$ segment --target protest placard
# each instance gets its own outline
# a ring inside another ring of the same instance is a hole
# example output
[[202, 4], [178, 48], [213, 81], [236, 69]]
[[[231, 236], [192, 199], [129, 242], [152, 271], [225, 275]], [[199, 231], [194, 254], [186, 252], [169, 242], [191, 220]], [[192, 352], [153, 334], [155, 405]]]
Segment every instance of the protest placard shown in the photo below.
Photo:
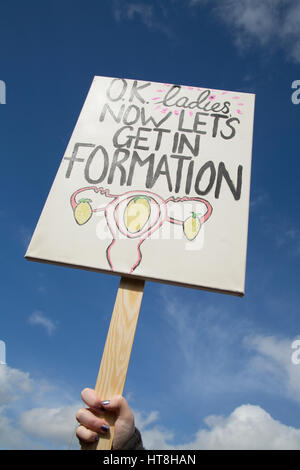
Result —
[[206, 88], [96, 76], [93, 82], [64, 155], [26, 254], [27, 259], [116, 274], [122, 277], [96, 387], [98, 394], [122, 393], [145, 281], [150, 280], [244, 296], [246, 263], [254, 104], [254, 94]]

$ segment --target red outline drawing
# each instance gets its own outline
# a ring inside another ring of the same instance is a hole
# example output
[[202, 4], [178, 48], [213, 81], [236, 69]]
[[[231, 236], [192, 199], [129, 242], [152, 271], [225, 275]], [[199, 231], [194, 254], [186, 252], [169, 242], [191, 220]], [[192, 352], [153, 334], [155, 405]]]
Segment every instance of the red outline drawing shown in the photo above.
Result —
[[[138, 239], [137, 250], [137, 260], [131, 267], [129, 271], [130, 274], [138, 267], [142, 259], [141, 247], [142, 243], [161, 227], [164, 222], [180, 225], [183, 227], [183, 232], [188, 240], [192, 241], [196, 238], [201, 227], [210, 217], [212, 213], [212, 206], [207, 200], [197, 197], [176, 197], [172, 196], [165, 200], [157, 194], [150, 191], [140, 190], [128, 191], [122, 194], [112, 195], [109, 190], [102, 187], [90, 186], [76, 190], [71, 196], [70, 201], [74, 216], [77, 223], [76, 214], [75, 210], [83, 200], [87, 209], [86, 223], [90, 218], [90, 211], [95, 212], [104, 212], [107, 225], [113, 238], [106, 250], [106, 257], [111, 270], [114, 270], [111, 255], [111, 250], [116, 242], [118, 230], [124, 236], [130, 239]], [[189, 222], [189, 226], [195, 227], [194, 232], [190, 237], [185, 233], [185, 229], [187, 221], [177, 219], [168, 216], [168, 203], [177, 203], [190, 202], [193, 201], [206, 205], [206, 212], [198, 218], [199, 213], [193, 212], [189, 218], [194, 220]], [[126, 209], [132, 201], [145, 198], [149, 204], [149, 216], [142, 226], [133, 232], [129, 232], [124, 216]], [[94, 208], [90, 205], [91, 199], [82, 199], [77, 201], [77, 196], [84, 191], [92, 191], [103, 195], [112, 200], [104, 207], [98, 208]], [[80, 225], [84, 225], [84, 212], [82, 218]]]

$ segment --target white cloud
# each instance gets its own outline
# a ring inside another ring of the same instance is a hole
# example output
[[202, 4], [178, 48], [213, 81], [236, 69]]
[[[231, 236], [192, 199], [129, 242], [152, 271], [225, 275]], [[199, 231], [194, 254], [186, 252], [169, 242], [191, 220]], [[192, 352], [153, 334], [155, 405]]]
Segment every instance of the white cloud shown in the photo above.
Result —
[[[291, 449], [300, 450], [300, 430], [282, 423], [275, 419], [261, 407], [249, 404], [239, 406], [228, 417], [211, 415], [204, 419], [206, 428], [200, 428], [196, 433], [194, 439], [187, 443], [184, 442], [177, 444], [172, 443], [174, 437], [174, 433], [154, 423], [158, 418], [158, 413], [154, 414], [146, 426], [138, 414], [137, 426], [140, 426], [144, 445], [146, 449], [155, 449], [159, 450], [168, 449], [190, 449], [213, 450], [270, 450]], [[152, 427], [148, 426], [152, 423]]]
[[[0, 379], [0, 388], [2, 392], [0, 396], [0, 440], [2, 449], [67, 449], [75, 429], [75, 415], [78, 408], [82, 406], [81, 402], [68, 399], [65, 390], [53, 385], [48, 389], [56, 388], [57, 394], [60, 398], [55, 400], [58, 406], [47, 406], [48, 398], [44, 380], [40, 382], [31, 378], [28, 373], [2, 365]], [[175, 432], [160, 424], [160, 418], [157, 411], [152, 411], [147, 414], [138, 410], [134, 410], [136, 425], [141, 431], [145, 447], [149, 449], [300, 449], [300, 429], [286, 425], [275, 419], [261, 407], [248, 404], [239, 406], [227, 416], [208, 416], [204, 421], [204, 425], [199, 424], [199, 429], [189, 442], [174, 442]], [[273, 339], [256, 337], [248, 340], [250, 346], [256, 349], [259, 354], [270, 357], [280, 364], [286, 364], [285, 343], [281, 343]], [[291, 390], [299, 392], [299, 384], [298, 379], [290, 382]], [[19, 391], [14, 396], [14, 402], [9, 397], [9, 393], [15, 389]], [[72, 448], [78, 448], [78, 441], [74, 436]], [[36, 406], [42, 400], [45, 406]], [[17, 399], [19, 404], [16, 409]]]
[[258, 206], [261, 206], [266, 204], [269, 203], [270, 198], [269, 197], [269, 196], [266, 192], [262, 191], [252, 194], [254, 195], [251, 197], [250, 206], [251, 210], [257, 209]]
[[[263, 230], [267, 235], [277, 249], [284, 250], [285, 255], [293, 256], [300, 256], [300, 230], [298, 222], [295, 217], [292, 219], [287, 217], [285, 213], [279, 212], [276, 219], [268, 214], [268, 211], [264, 211], [267, 213], [261, 217], [261, 226]], [[267, 200], [262, 202], [268, 202]]]
[[[189, 305], [182, 304], [170, 294], [169, 288], [161, 287], [164, 302], [161, 319], [168, 322], [170, 335], [166, 340], [166, 347], [173, 342], [174, 349], [169, 353], [180, 369], [178, 388], [181, 400], [188, 397], [191, 403], [196, 403], [208, 394], [214, 393], [216, 397], [221, 397], [224, 392], [241, 394], [246, 390], [247, 394], [260, 391], [282, 397], [300, 403], [300, 365], [296, 365], [291, 361], [293, 350], [291, 346], [294, 339], [272, 336], [253, 335], [251, 326], [245, 317], [210, 306], [189, 303]], [[0, 442], [3, 449], [67, 448], [74, 430], [76, 410], [83, 405], [69, 393], [63, 384], [50, 384], [47, 380], [33, 379], [29, 373], [6, 366], [0, 366]], [[141, 430], [146, 449], [300, 449], [300, 429], [282, 424], [261, 407], [247, 404], [236, 407], [228, 416], [208, 416], [193, 437], [187, 442], [181, 442], [176, 438], [180, 425], [178, 420], [178, 429], [168, 429], [161, 421], [157, 411], [151, 411], [146, 414], [135, 409], [136, 426]], [[77, 437], [72, 442], [78, 448]], [[241, 361], [237, 360], [244, 351], [244, 355]], [[170, 399], [177, 399], [175, 392]], [[183, 363], [177, 363], [180, 356]], [[177, 350], [178, 356], [172, 357]]]
[[[74, 432], [76, 421], [75, 416], [76, 412], [83, 404], [69, 395], [64, 385], [50, 384], [44, 379], [33, 379], [29, 373], [14, 369], [6, 365], [0, 365], [0, 449], [41, 449], [49, 448], [66, 449]], [[77, 445], [77, 439], [75, 438], [73, 447]]]
[[[257, 335], [253, 333], [253, 327], [248, 316], [238, 314], [203, 304], [194, 304], [190, 301], [188, 306], [170, 294], [170, 288], [161, 287], [163, 304], [161, 320], [168, 322], [169, 332], [166, 344], [173, 361], [181, 371], [175, 386], [175, 390], [179, 389], [181, 394], [190, 396], [190, 400], [203, 399], [214, 396], [217, 401], [224, 394], [236, 394], [242, 398], [244, 394], [255, 393], [259, 392], [269, 396], [285, 398], [296, 403], [300, 403], [300, 365], [293, 363], [292, 358], [293, 350], [291, 346], [295, 338]], [[176, 390], [173, 399], [177, 399]], [[278, 298], [273, 300], [278, 303]]]
[[292, 345], [294, 339], [283, 338], [279, 338], [272, 336], [250, 336], [245, 338], [245, 345], [251, 350], [255, 351], [256, 354], [250, 361], [257, 374], [262, 375], [269, 374], [277, 384], [277, 391], [282, 393], [289, 398], [298, 402], [300, 402], [300, 365], [294, 364], [292, 361], [292, 356], [293, 352]]
[[261, 407], [247, 404], [237, 407], [228, 417], [216, 416], [210, 416], [204, 420], [209, 428], [208, 430], [203, 429], [199, 430], [194, 441], [179, 448], [194, 449], [241, 450], [264, 449], [268, 450], [291, 449], [300, 449], [300, 430], [283, 424], [273, 418], [264, 410]]
[[298, 0], [223, 0], [221, 3], [216, 0], [212, 0], [209, 2], [201, 0], [192, 0], [190, 4], [193, 7], [204, 4], [210, 3], [212, 9], [212, 13], [216, 15], [226, 24], [230, 27], [234, 35], [235, 42], [240, 51], [251, 45], [254, 41], [269, 51], [275, 47], [283, 49], [289, 59], [298, 63], [300, 62], [300, 4]]
[[23, 372], [17, 369], [11, 368], [5, 365], [0, 365], [0, 407], [8, 404], [16, 400], [21, 396], [26, 393], [30, 393], [33, 387], [33, 382], [28, 373]]
[[141, 431], [154, 422], [156, 422], [159, 416], [159, 414], [157, 411], [153, 411], [146, 415], [137, 410], [134, 412], [135, 418], [135, 420], [136, 424]]
[[292, 252], [295, 256], [300, 254], [300, 232], [299, 228], [291, 225], [288, 226], [282, 223], [276, 234], [275, 239], [276, 246], [279, 248], [283, 248], [286, 250], [288, 247]]
[[132, 20], [135, 16], [140, 17], [140, 18], [144, 24], [145, 23], [149, 28], [153, 27], [153, 7], [150, 5], [146, 5], [139, 3], [127, 3], [127, 15], [128, 19]]
[[148, 29], [153, 30], [158, 30], [168, 36], [171, 36], [171, 31], [167, 25], [167, 23], [163, 21], [160, 21], [159, 17], [165, 15], [165, 10], [161, 4], [159, 14], [156, 13], [152, 4], [147, 4], [140, 1], [136, 1], [114, 0], [113, 5], [113, 13], [114, 17], [117, 22], [124, 20], [134, 21], [134, 20], [142, 22]]
[[155, 411], [150, 412], [148, 415], [137, 410], [134, 410], [135, 424], [140, 431], [141, 432], [144, 446], [147, 449], [168, 449], [175, 448], [167, 441], [172, 441], [174, 437], [174, 433], [168, 430], [162, 426], [157, 424], [159, 417], [159, 413]]
[[284, 2], [290, 5], [286, 13], [285, 20], [283, 24], [282, 25], [282, 34], [288, 36], [286, 35], [291, 35], [292, 37], [296, 37], [300, 40], [300, 33], [299, 29], [300, 21], [300, 5], [299, 1], [295, 0], [295, 1]]
[[234, 26], [239, 34], [239, 40], [245, 40], [247, 35], [256, 39], [262, 44], [266, 44], [270, 39], [274, 33], [274, 29], [277, 27], [279, 19], [277, 8], [281, 2], [280, 1], [272, 0], [272, 5], [269, 0], [241, 0], [237, 1], [233, 0], [225, 0], [223, 8], [218, 7], [218, 12], [224, 21]]
[[[288, 59], [300, 63], [300, 4], [298, 0], [221, 0], [187, 0], [186, 3], [189, 8], [210, 7], [211, 15], [218, 18], [229, 27], [233, 35], [234, 41], [239, 50], [244, 51], [253, 44], [257, 44], [269, 53], [276, 48], [284, 51]], [[174, 0], [166, 7], [162, 2], [159, 7], [155, 7], [151, 2], [113, 0], [113, 14], [116, 21], [141, 21], [149, 30], [159, 30], [169, 37], [173, 37], [170, 17], [172, 13], [171, 9], [176, 7], [180, 0]]]
[[27, 249], [31, 239], [32, 233], [29, 228], [23, 225], [21, 225], [15, 233], [15, 235], [18, 240], [22, 244], [23, 248]]
[[47, 292], [47, 290], [45, 286], [42, 285], [37, 288], [38, 293], [39, 293], [43, 294]]
[[137, 18], [141, 20], [144, 24], [150, 28], [152, 28], [154, 24], [154, 19], [153, 6], [142, 3], [135, 2], [125, 1], [120, 2], [119, 0], [114, 0], [114, 8], [113, 12], [115, 20], [118, 21], [125, 19], [133, 20]]
[[30, 316], [28, 320], [31, 325], [39, 325], [45, 328], [49, 336], [50, 335], [54, 332], [54, 331], [56, 327], [52, 320], [47, 317], [46, 316], [43, 312], [39, 311], [34, 311]]
[[0, 407], [0, 450], [15, 450], [28, 449], [32, 448], [39, 449], [42, 447], [37, 442], [33, 447], [33, 444], [23, 431], [19, 429], [18, 425], [6, 416], [3, 410]]
[[213, 394], [218, 395], [225, 392], [240, 393], [247, 389], [257, 388], [257, 380], [252, 376], [248, 376], [237, 352], [243, 350], [242, 338], [248, 335], [251, 331], [251, 326], [246, 316], [236, 315], [232, 312], [199, 302], [184, 303], [169, 293], [171, 288], [161, 287], [161, 292], [163, 304], [161, 321], [168, 322], [169, 334], [166, 340], [172, 350], [173, 362], [176, 362], [181, 371], [178, 380], [180, 389], [195, 399], [200, 396], [207, 396]]
[[76, 421], [75, 416], [78, 409], [82, 407], [82, 402], [57, 408], [34, 408], [21, 413], [19, 422], [20, 426], [23, 431], [39, 438], [50, 440], [57, 445], [59, 444], [65, 446], [69, 442], [72, 435], [72, 431], [75, 429], [77, 421]]

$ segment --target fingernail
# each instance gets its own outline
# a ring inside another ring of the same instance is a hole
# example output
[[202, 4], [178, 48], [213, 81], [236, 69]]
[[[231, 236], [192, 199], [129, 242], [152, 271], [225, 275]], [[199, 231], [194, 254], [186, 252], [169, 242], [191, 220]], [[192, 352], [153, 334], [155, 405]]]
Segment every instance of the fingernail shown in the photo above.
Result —
[[105, 425], [103, 425], [102, 424], [101, 429], [103, 432], [108, 432], [109, 430], [109, 426]]
[[94, 438], [94, 441], [98, 441], [99, 440], [99, 436], [97, 434]]
[[110, 404], [110, 400], [105, 400], [100, 403], [103, 405], [109, 405]]

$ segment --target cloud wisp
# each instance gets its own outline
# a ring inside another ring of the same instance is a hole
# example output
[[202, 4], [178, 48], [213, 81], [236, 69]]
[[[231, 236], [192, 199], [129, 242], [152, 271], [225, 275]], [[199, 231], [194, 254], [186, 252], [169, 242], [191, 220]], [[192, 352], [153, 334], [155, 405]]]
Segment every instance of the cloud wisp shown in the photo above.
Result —
[[114, 18], [117, 22], [126, 21], [136, 21], [140, 22], [146, 26], [150, 30], [154, 30], [158, 31], [169, 37], [173, 36], [171, 30], [167, 25], [167, 21], [161, 21], [159, 18], [166, 15], [166, 10], [160, 5], [160, 11], [156, 12], [154, 5], [140, 1], [126, 1], [114, 0], [113, 5], [113, 14]]
[[212, 14], [216, 16], [231, 29], [237, 48], [241, 51], [247, 50], [254, 44], [261, 46], [266, 51], [271, 52], [274, 48], [283, 50], [288, 60], [298, 63], [300, 63], [300, 3], [296, 0], [223, 0], [221, 3], [216, 0], [207, 1], [201, 0], [193, 0], [189, 3], [190, 7], [205, 6], [210, 5], [212, 9]]
[[292, 348], [293, 339], [285, 338], [280, 338], [273, 336], [252, 335], [243, 339], [244, 343], [247, 348], [255, 352], [249, 362], [251, 368], [259, 376], [269, 375], [272, 380], [273, 385], [277, 383], [277, 391], [286, 397], [300, 403], [300, 366], [293, 363], [292, 358], [293, 349]]
[[53, 321], [46, 316], [43, 312], [39, 311], [34, 311], [30, 316], [28, 320], [31, 325], [39, 325], [43, 327], [45, 329], [49, 336], [51, 336], [56, 328], [56, 326]]
[[173, 298], [165, 293], [165, 288], [161, 288], [162, 297], [164, 304], [162, 321], [166, 321], [169, 325], [169, 329], [172, 340], [172, 353], [174, 360], [181, 370], [178, 386], [183, 393], [188, 393], [191, 400], [215, 396], [216, 400], [224, 394], [230, 395], [235, 394], [241, 399], [250, 392], [257, 393], [285, 399], [296, 403], [300, 403], [300, 365], [295, 365], [292, 361], [292, 350], [291, 346], [295, 338], [282, 337], [258, 334], [251, 321], [243, 316], [209, 305], [191, 303], [187, 306], [177, 298]]

